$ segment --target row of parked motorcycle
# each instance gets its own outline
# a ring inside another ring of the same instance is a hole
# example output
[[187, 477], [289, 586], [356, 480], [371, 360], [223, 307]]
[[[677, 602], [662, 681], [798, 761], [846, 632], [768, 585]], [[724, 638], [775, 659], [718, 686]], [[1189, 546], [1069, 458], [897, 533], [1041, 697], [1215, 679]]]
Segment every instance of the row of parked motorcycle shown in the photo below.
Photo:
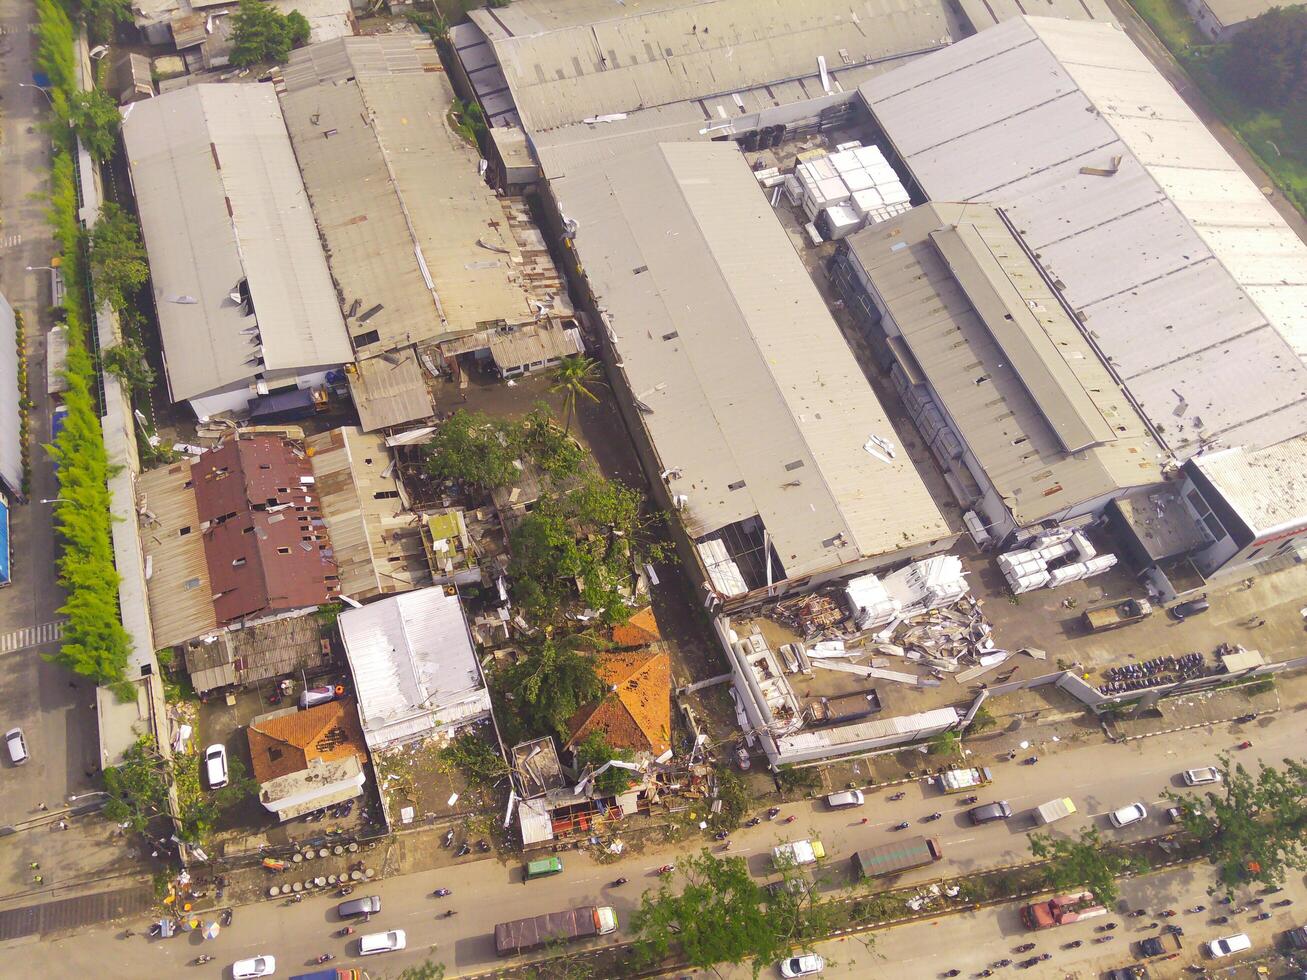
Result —
[[1205, 655], [1200, 652], [1191, 652], [1178, 657], [1170, 655], [1151, 659], [1145, 662], [1111, 667], [1107, 670], [1108, 681], [1098, 688], [1100, 694], [1117, 694], [1174, 684], [1182, 680], [1204, 676], [1208, 671]]

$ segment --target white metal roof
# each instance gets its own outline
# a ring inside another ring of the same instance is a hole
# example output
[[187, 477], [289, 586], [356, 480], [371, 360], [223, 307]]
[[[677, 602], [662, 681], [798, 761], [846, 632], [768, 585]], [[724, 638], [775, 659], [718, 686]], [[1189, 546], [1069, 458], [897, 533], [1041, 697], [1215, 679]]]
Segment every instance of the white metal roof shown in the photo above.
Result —
[[[14, 310], [0, 293], [0, 479], [13, 495], [21, 494], [23, 481], [22, 442], [20, 435], [20, 395], [25, 396], [25, 392], [20, 393], [18, 383], [17, 325]], [[29, 329], [35, 329], [36, 325], [34, 321]]]
[[1199, 469], [1252, 530], [1259, 534], [1301, 525], [1307, 512], [1307, 436], [1301, 436], [1263, 449], [1254, 451], [1239, 447], [1194, 457], [1190, 462]]
[[1307, 431], [1307, 248], [1128, 36], [1110, 25], [1021, 17], [862, 84], [862, 96], [925, 193], [933, 200], [986, 202], [1000, 205], [1083, 320], [1085, 330], [1119, 375], [1168, 448], [1182, 458], [1218, 444], [1265, 446]]
[[905, 452], [883, 462], [862, 448], [871, 435], [894, 441], [893, 429], [802, 262], [737, 147], [730, 143], [700, 142], [647, 146], [554, 184], [563, 213], [577, 223], [576, 248], [599, 306], [609, 317], [628, 385], [643, 406], [642, 418], [663, 465], [681, 471], [670, 491], [688, 496], [684, 517], [692, 536], [701, 536], [756, 515], [762, 518], [788, 575], [794, 577], [948, 536], [946, 524]]
[[[222, 390], [270, 371], [338, 365], [352, 358], [335, 291], [272, 86], [252, 84], [200, 84], [130, 105], [121, 125], [154, 287], [171, 394], [179, 401]], [[255, 315], [230, 296], [246, 280]]]
[[452, 588], [438, 586], [389, 597], [339, 615], [338, 625], [355, 682], [364, 734], [370, 750], [414, 739], [448, 726], [473, 721], [488, 714], [490, 703], [458, 596]]

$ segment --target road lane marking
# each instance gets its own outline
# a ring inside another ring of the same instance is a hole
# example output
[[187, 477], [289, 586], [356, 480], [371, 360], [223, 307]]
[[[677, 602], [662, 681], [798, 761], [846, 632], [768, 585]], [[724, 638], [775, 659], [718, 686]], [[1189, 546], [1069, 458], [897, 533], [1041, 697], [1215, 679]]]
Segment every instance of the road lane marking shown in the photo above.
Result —
[[0, 655], [15, 653], [27, 649], [61, 641], [63, 634], [63, 621], [55, 621], [39, 625], [20, 628], [0, 636]]

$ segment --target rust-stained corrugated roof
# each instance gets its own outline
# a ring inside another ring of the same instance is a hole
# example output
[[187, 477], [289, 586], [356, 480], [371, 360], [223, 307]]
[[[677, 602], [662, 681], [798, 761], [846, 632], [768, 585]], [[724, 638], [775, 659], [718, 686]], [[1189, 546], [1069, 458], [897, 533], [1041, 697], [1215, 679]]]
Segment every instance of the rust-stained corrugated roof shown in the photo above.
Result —
[[185, 462], [142, 472], [136, 481], [142, 549], [151, 568], [147, 585], [153, 641], [156, 649], [170, 647], [212, 632], [217, 626], [194, 491], [190, 485], [191, 469]]
[[325, 603], [338, 594], [337, 568], [329, 555], [330, 545], [320, 511], [310, 465], [301, 451], [288, 441], [271, 435], [230, 441], [202, 455], [191, 467], [199, 518], [204, 525], [203, 540], [217, 619], [228, 624], [248, 617]]
[[581, 710], [569, 724], [572, 734], [566, 746], [570, 749], [594, 731], [601, 731], [613, 747], [648, 752], [657, 757], [669, 750], [671, 718], [670, 695], [671, 678], [669, 657], [660, 643], [640, 650], [602, 655], [597, 666], [598, 675], [610, 689], [605, 698]]
[[332, 761], [355, 756], [362, 765], [368, 758], [354, 699], [347, 697], [332, 702], [252, 724], [247, 729], [254, 778], [260, 783], [304, 770], [312, 760]]

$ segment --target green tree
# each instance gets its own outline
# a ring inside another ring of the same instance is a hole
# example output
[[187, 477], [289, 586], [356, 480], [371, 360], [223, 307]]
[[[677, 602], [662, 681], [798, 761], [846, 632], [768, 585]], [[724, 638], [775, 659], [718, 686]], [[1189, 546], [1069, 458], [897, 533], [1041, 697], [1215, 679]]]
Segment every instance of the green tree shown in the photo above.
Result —
[[691, 967], [713, 970], [719, 962], [734, 965], [750, 963], [755, 979], [763, 968], [789, 954], [791, 944], [804, 934], [805, 909], [817, 902], [811, 889], [780, 888], [770, 893], [754, 880], [743, 857], [717, 858], [705, 849], [697, 856], [683, 857], [676, 866], [685, 886], [677, 893], [665, 878], [656, 891], [646, 891], [630, 922], [635, 937], [635, 954], [638, 965], [651, 966], [664, 961], [677, 949]]
[[131, 0], [71, 0], [69, 5], [88, 29], [95, 41], [106, 42], [111, 41], [117, 24], [129, 22], [133, 19]]
[[575, 635], [560, 639], [548, 637], [528, 643], [525, 656], [504, 673], [506, 690], [514, 693], [517, 711], [533, 732], [548, 732], [564, 739], [569, 736], [568, 723], [582, 707], [602, 696], [604, 689], [596, 670], [596, 662], [593, 653], [579, 649], [586, 641], [581, 637]]
[[548, 406], [539, 402], [530, 413], [514, 426], [513, 442], [556, 484], [562, 484], [579, 474], [585, 466], [587, 455], [574, 439], [558, 426]]
[[145, 352], [138, 341], [126, 339], [114, 346], [101, 351], [101, 361], [104, 368], [117, 377], [133, 391], [147, 392], [155, 382], [155, 375], [146, 358]]
[[[612, 746], [602, 731], [595, 730], [575, 746], [577, 763], [582, 769], [597, 768], [611, 761], [633, 762], [634, 754], [630, 751]], [[613, 766], [596, 776], [593, 786], [596, 794], [603, 796], [616, 796], [626, 791], [638, 778], [632, 771], [620, 766]]]
[[600, 379], [600, 367], [596, 361], [581, 355], [571, 355], [563, 358], [554, 372], [553, 383], [550, 390], [563, 395], [566, 412], [564, 434], [569, 432], [578, 397], [594, 402], [598, 402], [598, 397], [591, 388], [605, 383]]
[[1285, 759], [1283, 770], [1262, 763], [1254, 774], [1241, 765], [1231, 766], [1228, 755], [1219, 759], [1224, 778], [1218, 789], [1198, 797], [1167, 794], [1182, 810], [1183, 827], [1204, 842], [1211, 861], [1217, 866], [1220, 881], [1228, 890], [1254, 881], [1275, 887], [1283, 883], [1287, 869], [1307, 870], [1307, 764], [1300, 760]]
[[484, 739], [473, 732], [464, 732], [440, 750], [439, 754], [442, 761], [463, 773], [471, 783], [483, 788], [491, 788], [508, 773], [508, 767], [500, 753]]
[[632, 611], [628, 601], [635, 568], [644, 562], [661, 560], [666, 549], [648, 536], [641, 512], [642, 497], [634, 490], [589, 473], [569, 493], [544, 495], [511, 535], [509, 571], [516, 601], [537, 621], [554, 622], [573, 601], [597, 613], [601, 622], [608, 624], [624, 622]]
[[140, 236], [139, 228], [134, 218], [115, 203], [106, 201], [90, 234], [90, 255], [94, 288], [97, 298], [108, 303], [116, 310], [126, 310], [132, 305], [128, 295], [147, 283], [149, 276], [148, 258]]
[[477, 412], [470, 412], [460, 409], [440, 425], [426, 447], [426, 469], [437, 479], [458, 481], [484, 491], [506, 486], [521, 475], [516, 463], [518, 456], [514, 427], [509, 423]]
[[76, 90], [72, 95], [69, 106], [69, 121], [81, 138], [88, 152], [98, 161], [107, 160], [113, 153], [116, 147], [121, 118], [117, 104], [109, 95], [98, 89]]
[[241, 759], [229, 754], [228, 765], [228, 783], [220, 789], [212, 790], [203, 785], [201, 778], [202, 757], [194, 752], [171, 756], [170, 764], [172, 778], [177, 789], [179, 828], [178, 836], [189, 843], [200, 844], [208, 839], [221, 812], [244, 798], [257, 792], [257, 783], [247, 777]]
[[944, 731], [931, 738], [928, 744], [928, 754], [938, 756], [956, 755], [960, 747], [960, 735], [955, 731]]
[[1127, 873], [1141, 873], [1148, 868], [1144, 860], [1105, 843], [1095, 827], [1083, 830], [1079, 838], [1055, 838], [1046, 834], [1031, 834], [1028, 840], [1032, 855], [1047, 862], [1044, 869], [1044, 883], [1047, 888], [1058, 891], [1080, 888], [1092, 891], [1100, 904], [1109, 905], [1119, 896], [1118, 877]]
[[124, 754], [124, 761], [118, 766], [106, 768], [103, 773], [105, 789], [108, 797], [101, 813], [114, 823], [125, 824], [138, 833], [145, 831], [153, 819], [167, 814], [167, 802], [169, 783], [169, 767], [157, 751], [153, 737], [143, 735]]
[[230, 58], [232, 64], [239, 67], [247, 67], [266, 62], [282, 63], [286, 61], [292, 47], [291, 31], [287, 23], [287, 18], [274, 8], [259, 0], [241, 0], [232, 21], [232, 47]]
[[292, 48], [298, 48], [308, 43], [311, 35], [311, 27], [306, 17], [297, 10], [292, 10], [286, 17], [286, 27]]
[[1297, 5], [1289, 7], [1276, 7], [1255, 18], [1232, 39], [1224, 67], [1233, 82], [1257, 104], [1279, 108], [1294, 106], [1307, 111], [1307, 6]]

